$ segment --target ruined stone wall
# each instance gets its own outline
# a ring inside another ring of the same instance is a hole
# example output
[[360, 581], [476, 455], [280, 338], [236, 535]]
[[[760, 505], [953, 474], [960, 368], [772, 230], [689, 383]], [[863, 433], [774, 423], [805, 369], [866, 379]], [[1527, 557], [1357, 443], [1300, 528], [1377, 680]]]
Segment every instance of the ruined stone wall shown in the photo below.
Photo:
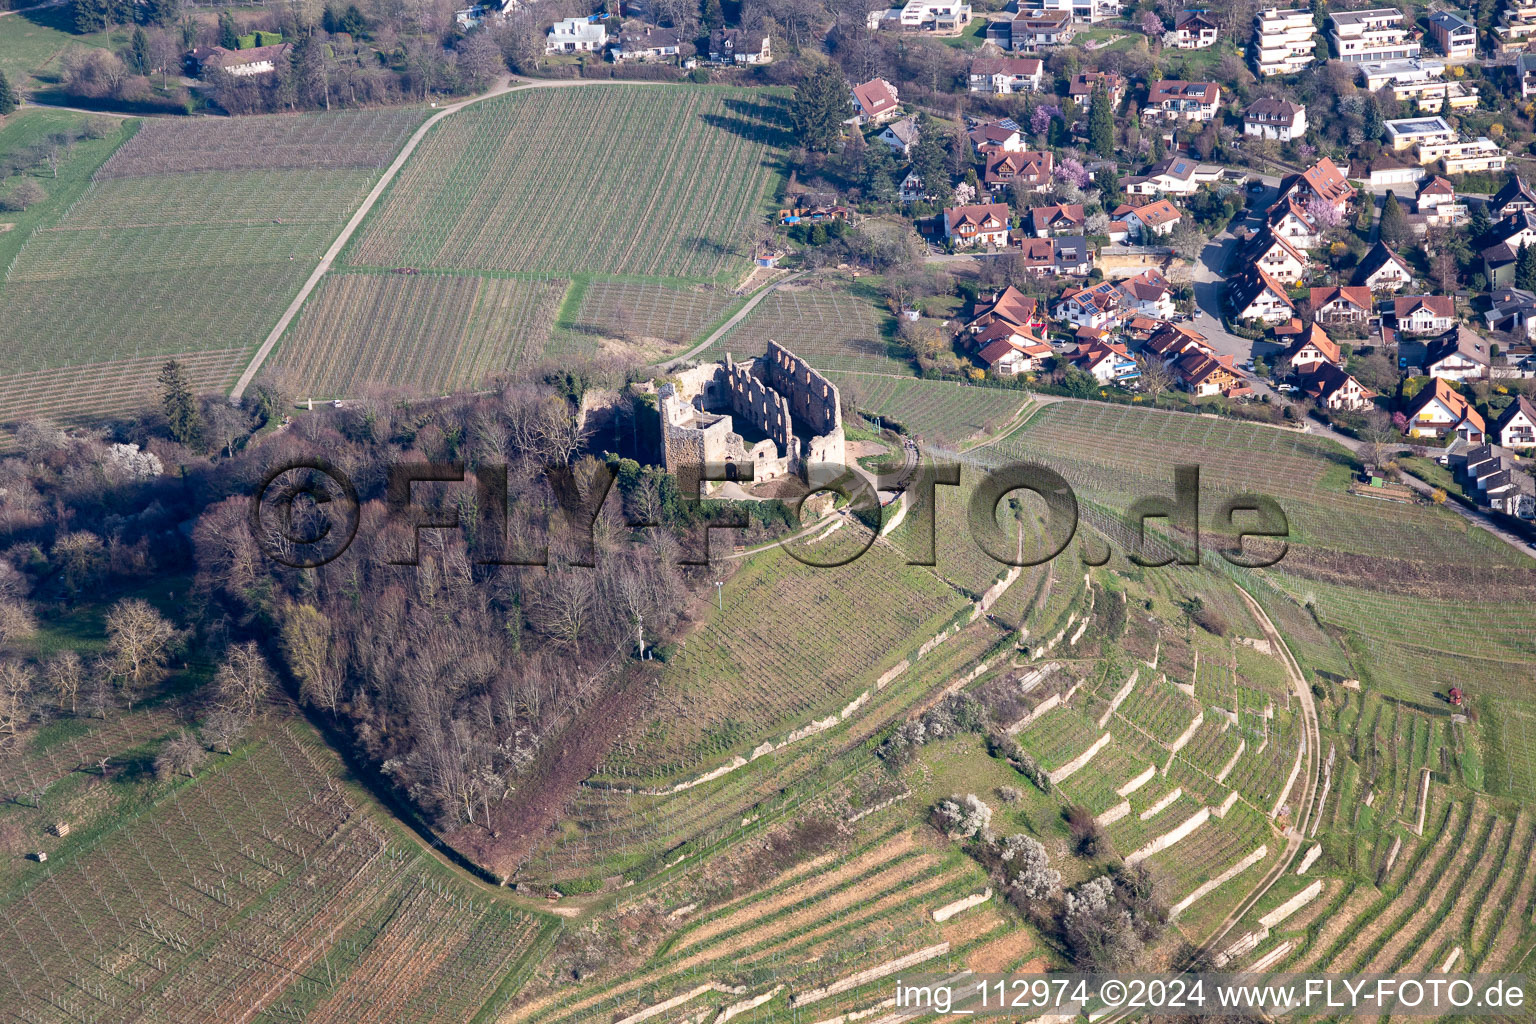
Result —
[[792, 460], [798, 458], [798, 441], [794, 434], [790, 403], [784, 395], [771, 388], [763, 378], [753, 373], [753, 365], [727, 361], [727, 370], [729, 374], [732, 411], [766, 434], [777, 447], [779, 452]]
[[842, 426], [838, 388], [803, 360], [775, 342], [770, 340], [766, 357], [768, 385], [789, 399], [791, 412], [809, 427], [815, 435], [828, 435]]

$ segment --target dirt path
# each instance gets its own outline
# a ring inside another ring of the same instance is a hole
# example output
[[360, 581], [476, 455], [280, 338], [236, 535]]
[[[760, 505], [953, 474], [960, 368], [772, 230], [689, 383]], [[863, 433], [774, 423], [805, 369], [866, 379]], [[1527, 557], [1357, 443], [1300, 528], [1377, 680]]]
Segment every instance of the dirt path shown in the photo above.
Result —
[[731, 317], [703, 340], [686, 351], [670, 359], [656, 365], [659, 370], [666, 372], [708, 348], [744, 319], [769, 294], [782, 286], [804, 277], [808, 272], [803, 271], [788, 276], [772, 283], [755, 294]]
[[1303, 844], [1306, 830], [1320, 782], [1320, 733], [1313, 695], [1288, 647], [1261, 606], [1240, 586], [1238, 592], [1261, 627], [1274, 650], [1278, 651], [1302, 710], [1305, 744], [1303, 773], [1299, 781], [1301, 795], [1291, 801], [1293, 823], [1286, 835], [1286, 845], [1280, 857], [1260, 882], [1208, 936], [1203, 945], [1213, 949], [1241, 919], [1290, 869]]

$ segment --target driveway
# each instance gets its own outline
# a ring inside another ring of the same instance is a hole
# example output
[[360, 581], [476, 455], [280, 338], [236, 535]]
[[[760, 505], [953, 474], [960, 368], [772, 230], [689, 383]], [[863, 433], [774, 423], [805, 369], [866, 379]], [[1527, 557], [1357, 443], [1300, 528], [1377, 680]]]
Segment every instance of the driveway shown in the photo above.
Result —
[[[1263, 223], [1259, 212], [1272, 200], [1278, 184], [1277, 178], [1274, 182], [1266, 181], [1267, 188], [1258, 205], [1247, 209], [1220, 234], [1211, 239], [1196, 261], [1191, 276], [1197, 313], [1192, 327], [1205, 336], [1218, 355], [1231, 355], [1239, 367], [1256, 355], [1268, 356], [1281, 347], [1266, 341], [1255, 341], [1235, 335], [1225, 329], [1222, 317], [1226, 270], [1240, 244], [1232, 230], [1245, 226], [1251, 235]], [[1269, 395], [1272, 401], [1279, 397], [1268, 385], [1254, 378], [1249, 379], [1256, 396]]]

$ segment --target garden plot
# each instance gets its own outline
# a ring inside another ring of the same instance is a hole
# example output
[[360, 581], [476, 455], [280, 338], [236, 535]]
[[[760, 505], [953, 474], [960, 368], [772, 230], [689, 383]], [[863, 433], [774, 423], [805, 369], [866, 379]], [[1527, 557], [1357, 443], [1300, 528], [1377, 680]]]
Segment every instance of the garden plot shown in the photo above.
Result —
[[321, 398], [356, 397], [369, 384], [397, 386], [430, 396], [482, 384], [490, 375], [528, 365], [541, 357], [568, 283], [562, 279], [530, 279], [439, 274], [333, 273], [326, 276], [284, 338], [272, 365], [287, 370], [301, 385], [302, 396]]
[[556, 89], [528, 89], [476, 104], [436, 125], [413, 154], [343, 258], [352, 265], [571, 274], [585, 272], [699, 279], [736, 278], [750, 266], [753, 232], [764, 212], [778, 147], [787, 141], [781, 99], [773, 94], [750, 90], [661, 85], [607, 85]]

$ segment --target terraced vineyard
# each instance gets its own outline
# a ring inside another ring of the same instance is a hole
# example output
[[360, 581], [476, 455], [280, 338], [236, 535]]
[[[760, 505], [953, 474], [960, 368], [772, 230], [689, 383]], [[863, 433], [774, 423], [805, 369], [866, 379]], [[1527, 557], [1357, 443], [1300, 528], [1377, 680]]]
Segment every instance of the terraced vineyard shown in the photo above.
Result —
[[[753, 559], [727, 582], [722, 592], [723, 610], [690, 638], [664, 672], [662, 684], [677, 712], [657, 718], [646, 731], [646, 743], [609, 770], [621, 778], [654, 779], [708, 765], [725, 756], [742, 753], [766, 737], [795, 728], [838, 709], [903, 656], [944, 628], [967, 604], [928, 570], [904, 565], [897, 554], [878, 544], [855, 562], [836, 569], [810, 567], [777, 550]], [[808, 615], [823, 625], [812, 633], [800, 632]], [[782, 642], [789, 634], [801, 637], [797, 643]]]
[[749, 266], [752, 228], [763, 213], [778, 147], [786, 143], [782, 102], [775, 94], [746, 90], [660, 85], [525, 90], [474, 105], [436, 125], [405, 166], [343, 258], [352, 265], [570, 274], [580, 272], [702, 279], [739, 276]]
[[95, 182], [61, 220], [36, 232], [7, 269], [0, 310], [8, 329], [0, 354], [0, 423], [35, 415], [97, 416], [132, 409], [153, 400], [153, 377], [167, 356], [185, 361], [195, 386], [214, 391], [233, 381], [246, 355], [260, 342], [376, 177], [425, 113], [403, 110], [181, 123], [158, 119], [147, 124], [99, 169]]
[[521, 278], [437, 274], [415, 275], [352, 272], [327, 274], [274, 355], [272, 366], [289, 371], [304, 396], [327, 398], [355, 396], [370, 383], [398, 386], [431, 396], [482, 384], [488, 376], [540, 359], [569, 282], [558, 278]]
[[[43, 872], [4, 897], [4, 926], [10, 942], [29, 955], [10, 960], [5, 980], [4, 1018], [33, 1024], [214, 1019], [290, 1020], [299, 1009], [317, 1019], [412, 1021], [468, 1019], [490, 1000], [501, 979], [534, 947], [544, 926], [539, 918], [469, 890], [418, 849], [362, 814], [334, 778], [331, 757], [303, 727], [278, 728], [115, 828], [64, 847]], [[379, 984], [388, 986], [389, 998], [381, 1002]]]

